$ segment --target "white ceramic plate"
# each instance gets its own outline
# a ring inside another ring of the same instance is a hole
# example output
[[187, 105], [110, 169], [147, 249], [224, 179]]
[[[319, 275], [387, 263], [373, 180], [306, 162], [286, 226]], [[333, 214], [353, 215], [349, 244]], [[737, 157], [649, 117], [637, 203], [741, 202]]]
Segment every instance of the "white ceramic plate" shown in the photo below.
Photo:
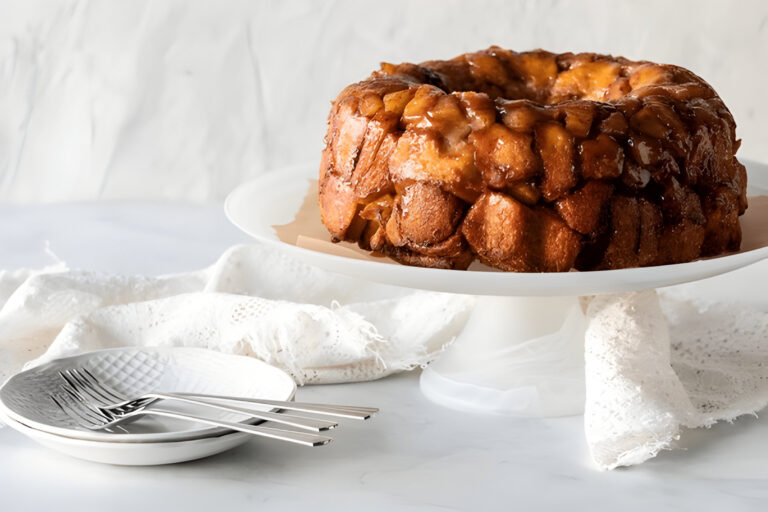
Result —
[[[242, 185], [231, 193], [225, 203], [225, 211], [231, 222], [248, 234], [262, 241], [276, 246], [296, 258], [324, 269], [362, 279], [415, 288], [446, 292], [480, 295], [527, 296], [581, 295], [630, 291], [660, 287], [694, 281], [728, 272], [768, 258], [768, 247], [694, 262], [671, 265], [603, 271], [552, 273], [524, 273], [469, 270], [465, 271], [423, 268], [339, 256], [300, 247], [280, 241], [273, 226], [291, 223], [306, 198], [311, 179], [316, 178], [316, 164], [307, 164], [269, 173]], [[753, 194], [768, 194], [768, 166], [746, 161]]]
[[[280, 400], [292, 400], [296, 389], [293, 379], [283, 371], [251, 357], [231, 355], [205, 349], [177, 347], [159, 348], [128, 347], [96, 351], [60, 359], [29, 369], [10, 378], [0, 389], [0, 412], [14, 420], [36, 430], [67, 437], [93, 441], [148, 443], [187, 440], [219, 435], [230, 430], [192, 422], [167, 418], [147, 416], [123, 426], [129, 433], [93, 431], [81, 427], [58, 407], [50, 397], [52, 393], [59, 393], [62, 382], [59, 372], [68, 368], [83, 367], [89, 370], [106, 386], [130, 396], [139, 396], [150, 391], [167, 391], [188, 392]], [[180, 410], [230, 421], [246, 421], [243, 416], [211, 408], [197, 408], [187, 404], [175, 405], [171, 401], [163, 403], [163, 408]]]
[[76, 458], [102, 463], [120, 465], [154, 465], [178, 463], [210, 456], [231, 449], [244, 443], [251, 439], [251, 434], [237, 432], [184, 441], [170, 442], [136, 443], [94, 441], [65, 437], [34, 429], [0, 413], [0, 418], [10, 427], [20, 432], [41, 445]]

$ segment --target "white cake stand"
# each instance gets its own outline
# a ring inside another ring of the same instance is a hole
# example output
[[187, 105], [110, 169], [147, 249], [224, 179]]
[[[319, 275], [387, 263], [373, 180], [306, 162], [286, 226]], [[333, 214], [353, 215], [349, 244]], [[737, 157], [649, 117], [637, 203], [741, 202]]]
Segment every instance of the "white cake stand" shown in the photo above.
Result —
[[[396, 264], [384, 259], [373, 261], [352, 248], [343, 249], [341, 254], [329, 254], [322, 245], [298, 245], [284, 236], [282, 241], [275, 226], [292, 223], [299, 211], [314, 224], [308, 229], [326, 240], [328, 236], [320, 223], [316, 203], [308, 194], [316, 175], [316, 165], [308, 164], [271, 172], [238, 187], [226, 200], [225, 209], [228, 218], [246, 233], [300, 260], [327, 270], [354, 277], [388, 284], [442, 292], [477, 295], [477, 303], [462, 333], [421, 375], [421, 390], [433, 401], [462, 410], [522, 416], [558, 416], [582, 413], [584, 400], [583, 367], [583, 339], [585, 321], [579, 302], [579, 296], [642, 290], [694, 281], [729, 272], [768, 258], [768, 246], [724, 256], [682, 264], [606, 271], [554, 273], [521, 273], [490, 271], [486, 268], [461, 271], [412, 267]], [[747, 162], [751, 182], [758, 177], [768, 177], [768, 167]], [[756, 194], [766, 194], [765, 190], [753, 189]]]

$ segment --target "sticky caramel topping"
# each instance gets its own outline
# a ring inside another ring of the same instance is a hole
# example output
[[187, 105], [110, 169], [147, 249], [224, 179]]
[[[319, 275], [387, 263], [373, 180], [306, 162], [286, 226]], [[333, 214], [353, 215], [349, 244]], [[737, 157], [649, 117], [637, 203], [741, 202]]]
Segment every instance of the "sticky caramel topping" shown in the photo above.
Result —
[[446, 268], [466, 268], [475, 257], [497, 268], [514, 271], [556, 271], [611, 268], [679, 262], [738, 249], [740, 242], [739, 216], [746, 208], [746, 172], [735, 156], [738, 145], [733, 117], [712, 88], [703, 80], [684, 68], [594, 54], [555, 54], [540, 50], [520, 53], [494, 47], [445, 61], [430, 61], [420, 64], [384, 64], [366, 80], [346, 87], [332, 105], [320, 172], [320, 202], [323, 221], [334, 239], [352, 241], [408, 264]]

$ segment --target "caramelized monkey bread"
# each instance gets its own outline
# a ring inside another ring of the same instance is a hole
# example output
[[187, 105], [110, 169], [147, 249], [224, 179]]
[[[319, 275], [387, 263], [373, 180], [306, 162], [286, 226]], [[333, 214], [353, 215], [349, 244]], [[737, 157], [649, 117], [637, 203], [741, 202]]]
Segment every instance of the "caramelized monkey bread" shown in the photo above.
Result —
[[684, 68], [594, 54], [555, 54], [540, 50], [520, 53], [495, 47], [443, 61], [393, 65], [385, 63], [366, 80], [346, 87], [332, 105], [319, 174], [319, 201], [322, 218], [334, 241], [350, 241], [409, 265], [465, 270], [475, 258], [490, 266], [507, 271], [532, 272], [608, 269], [677, 263], [739, 249], [741, 238], [739, 217], [747, 208], [745, 167], [734, 156], [739, 147], [732, 115], [710, 85]]

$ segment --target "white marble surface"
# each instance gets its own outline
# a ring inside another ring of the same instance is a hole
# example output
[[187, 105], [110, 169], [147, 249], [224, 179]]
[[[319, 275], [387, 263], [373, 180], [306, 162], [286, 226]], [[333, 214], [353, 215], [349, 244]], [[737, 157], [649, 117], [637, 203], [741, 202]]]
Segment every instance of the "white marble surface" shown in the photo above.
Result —
[[733, 112], [743, 144], [740, 156], [768, 162], [768, 108], [762, 97], [768, 78], [768, 4], [763, 0], [640, 0], [488, 0], [468, 2], [460, 0], [357, 0], [280, 2], [272, 0], [4, 0], [0, 6], [0, 200], [20, 202], [104, 198], [171, 198], [201, 201], [221, 199], [237, 184], [270, 168], [319, 158], [329, 101], [346, 85], [366, 77], [382, 60], [398, 62], [450, 57], [496, 44], [518, 50], [540, 47], [554, 51], [594, 51], [684, 65], [710, 81]]
[[[0, 507], [1, 511], [76, 510], [128, 510], [335, 510], [618, 510], [627, 511], [672, 510], [765, 510], [768, 497], [768, 419], [748, 417], [707, 430], [686, 432], [680, 444], [687, 450], [669, 451], [638, 467], [601, 474], [591, 466], [585, 444], [581, 417], [550, 419], [519, 419], [461, 414], [429, 403], [419, 392], [416, 372], [375, 382], [302, 388], [297, 396], [303, 400], [380, 405], [382, 413], [369, 424], [347, 423], [335, 433], [335, 444], [312, 450], [255, 440], [234, 451], [200, 461], [171, 466], [139, 468], [107, 466], [79, 461], [45, 450], [8, 428], [0, 429]], [[73, 266], [117, 272], [157, 273], [191, 269], [211, 263], [227, 245], [245, 240], [224, 218], [219, 207], [120, 202], [71, 204], [54, 206], [0, 206], [0, 268], [41, 265], [50, 262], [43, 250], [47, 239], [56, 253]], [[703, 296], [738, 300], [768, 309], [763, 285], [768, 277], [768, 261], [736, 272], [693, 285]]]

